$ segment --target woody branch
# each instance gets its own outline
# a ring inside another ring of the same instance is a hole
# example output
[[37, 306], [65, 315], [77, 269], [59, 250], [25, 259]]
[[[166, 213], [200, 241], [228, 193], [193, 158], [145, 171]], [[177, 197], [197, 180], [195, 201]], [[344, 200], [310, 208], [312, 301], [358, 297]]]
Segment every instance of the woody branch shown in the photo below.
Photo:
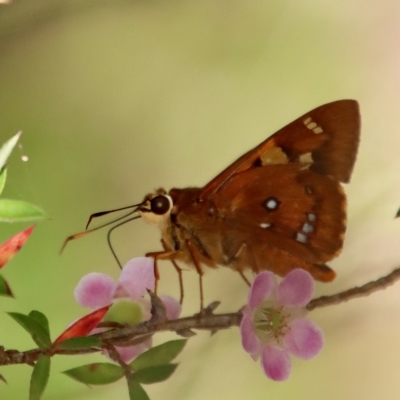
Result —
[[[165, 320], [165, 310], [156, 296], [152, 295], [153, 315], [150, 320], [134, 326], [127, 326], [114, 329], [95, 335], [105, 342], [105, 347], [114, 345], [123, 346], [129, 346], [142, 340], [158, 332], [172, 331], [182, 336], [187, 337], [194, 335], [193, 330], [206, 330], [213, 332], [240, 325], [242, 316], [241, 311], [224, 314], [214, 314], [213, 311], [219, 303], [212, 303], [205, 311], [202, 315], [196, 315], [175, 320]], [[400, 279], [400, 268], [397, 268], [387, 275], [369, 283], [332, 295], [326, 296], [322, 296], [312, 300], [306, 307], [309, 312], [317, 308], [339, 304], [357, 298], [367, 296], [379, 290], [382, 290], [393, 284]], [[3, 346], [0, 346], [0, 365], [23, 364], [33, 365], [41, 354], [43, 350], [37, 349], [21, 352], [17, 350], [5, 350]], [[58, 349], [50, 355], [58, 354], [67, 355], [86, 354], [98, 352], [98, 348], [89, 347], [78, 349]]]

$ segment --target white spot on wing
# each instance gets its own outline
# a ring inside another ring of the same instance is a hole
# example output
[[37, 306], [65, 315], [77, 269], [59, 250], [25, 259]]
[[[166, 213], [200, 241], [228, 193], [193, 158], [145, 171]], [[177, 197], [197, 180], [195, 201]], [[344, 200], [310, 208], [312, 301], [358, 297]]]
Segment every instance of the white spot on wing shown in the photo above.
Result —
[[307, 216], [309, 221], [311, 222], [315, 222], [316, 220], [316, 215], [312, 213], [309, 213]]
[[278, 204], [276, 200], [272, 198], [268, 200], [265, 204], [265, 205], [269, 210], [273, 210], [277, 208]]
[[314, 231], [314, 227], [310, 224], [308, 223], [304, 223], [303, 228], [302, 226], [302, 231], [306, 233], [310, 233]]
[[271, 223], [262, 223], [261, 222], [260, 227], [264, 229], [269, 229], [267, 228], [271, 227]]
[[296, 240], [300, 242], [301, 243], [307, 243], [308, 240], [306, 235], [302, 233], [298, 232], [296, 236]]
[[303, 122], [305, 126], [306, 124], [306, 126], [313, 120], [311, 119], [313, 118], [310, 117], [306, 118]]

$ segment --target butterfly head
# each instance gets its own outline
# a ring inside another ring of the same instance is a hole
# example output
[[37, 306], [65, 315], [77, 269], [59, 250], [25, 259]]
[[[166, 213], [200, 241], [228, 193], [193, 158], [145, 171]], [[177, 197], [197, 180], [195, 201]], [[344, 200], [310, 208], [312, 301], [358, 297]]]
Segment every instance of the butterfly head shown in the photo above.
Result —
[[173, 201], [171, 197], [167, 194], [165, 190], [160, 189], [155, 192], [146, 196], [143, 202], [137, 209], [138, 214], [149, 224], [161, 227], [165, 226], [169, 218], [171, 211], [173, 207]]

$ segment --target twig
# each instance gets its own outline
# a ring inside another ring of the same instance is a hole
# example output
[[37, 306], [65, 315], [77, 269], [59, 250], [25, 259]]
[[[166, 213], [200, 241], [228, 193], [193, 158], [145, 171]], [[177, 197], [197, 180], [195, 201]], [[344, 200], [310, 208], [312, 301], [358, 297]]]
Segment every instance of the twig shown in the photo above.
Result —
[[368, 283], [361, 286], [352, 288], [334, 295], [326, 296], [322, 296], [312, 300], [306, 307], [308, 311], [312, 311], [316, 308], [339, 304], [353, 299], [361, 297], [365, 297], [377, 291], [386, 289], [389, 286], [393, 285], [396, 281], [400, 279], [400, 268], [397, 268], [387, 275], [376, 280]]
[[106, 342], [104, 347], [108, 352], [110, 357], [121, 366], [124, 371], [125, 376], [128, 380], [132, 373], [132, 369], [131, 368], [128, 364], [124, 362], [120, 354], [115, 347], [111, 344]]
[[[209, 311], [189, 317], [182, 318], [175, 320], [165, 320], [165, 309], [163, 305], [160, 307], [157, 296], [151, 295], [153, 308], [153, 316], [150, 320], [134, 326], [124, 327], [113, 329], [95, 335], [104, 341], [109, 346], [129, 346], [135, 343], [138, 343], [156, 333], [165, 331], [182, 332], [189, 332], [193, 330], [207, 330], [212, 332], [240, 325], [242, 315], [241, 311], [233, 313], [221, 314], [213, 314], [214, 306], [208, 307]], [[321, 307], [339, 304], [355, 298], [367, 296], [379, 290], [382, 290], [393, 284], [400, 279], [400, 268], [397, 268], [389, 274], [359, 287], [355, 287], [351, 289], [329, 296], [322, 296], [312, 300], [306, 307], [308, 311]], [[0, 345], [0, 365], [21, 364], [33, 365], [34, 363], [43, 352], [39, 349], [35, 349], [23, 352], [15, 350], [6, 350]], [[87, 348], [57, 350], [57, 354], [70, 355], [95, 353], [101, 349]]]

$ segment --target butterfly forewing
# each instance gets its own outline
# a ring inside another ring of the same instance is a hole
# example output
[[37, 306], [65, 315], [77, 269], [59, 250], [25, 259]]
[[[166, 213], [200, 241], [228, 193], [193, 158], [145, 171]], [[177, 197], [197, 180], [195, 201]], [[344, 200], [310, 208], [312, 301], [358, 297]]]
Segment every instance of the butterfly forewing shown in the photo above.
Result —
[[358, 103], [353, 100], [340, 100], [319, 107], [305, 114], [280, 130], [253, 149], [246, 153], [227, 168], [205, 186], [200, 196], [201, 201], [217, 192], [224, 182], [237, 173], [259, 166], [263, 154], [278, 148], [286, 157], [282, 158], [282, 163], [289, 162], [301, 162], [301, 157], [309, 155], [309, 160], [312, 164], [310, 169], [322, 174], [330, 176], [342, 182], [348, 182], [354, 165], [359, 142], [360, 122]]
[[297, 161], [301, 155], [311, 153], [312, 163], [310, 169], [324, 175], [328, 175], [341, 182], [348, 182], [352, 172], [358, 147], [360, 127], [360, 116], [357, 102], [350, 100], [342, 100], [321, 106], [304, 115], [282, 129], [271, 137], [277, 147], [281, 147], [288, 155], [290, 161]]

